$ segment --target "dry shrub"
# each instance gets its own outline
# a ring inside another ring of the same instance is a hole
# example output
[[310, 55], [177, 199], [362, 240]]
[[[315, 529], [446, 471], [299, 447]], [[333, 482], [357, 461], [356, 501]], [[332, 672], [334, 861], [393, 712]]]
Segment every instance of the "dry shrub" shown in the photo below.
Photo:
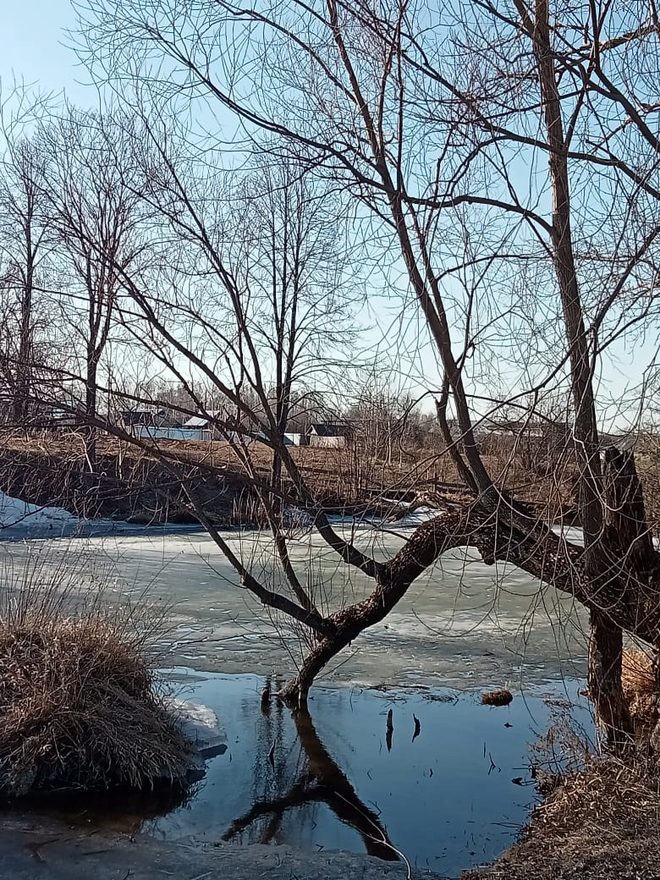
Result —
[[567, 840], [574, 837], [577, 842], [591, 838], [597, 840], [605, 828], [615, 831], [619, 838], [630, 840], [650, 833], [657, 834], [660, 803], [660, 780], [656, 761], [637, 752], [624, 757], [609, 756], [592, 758], [584, 770], [567, 778], [556, 794], [537, 808], [535, 815], [535, 824], [546, 828], [552, 836], [567, 835]]
[[652, 660], [648, 653], [640, 649], [634, 648], [628, 648], [623, 651], [622, 666], [622, 684], [624, 693], [634, 725], [637, 740], [641, 743], [648, 744], [652, 736], [660, 717], [658, 702], [659, 695], [655, 677]]
[[136, 614], [107, 604], [101, 591], [76, 593], [71, 584], [35, 583], [35, 569], [22, 585], [7, 584], [0, 595], [0, 790], [6, 796], [20, 796], [37, 791], [74, 788], [105, 789], [114, 786], [146, 787], [161, 781], [182, 785], [191, 767], [191, 752], [155, 690], [147, 649], [147, 634], [135, 627]]

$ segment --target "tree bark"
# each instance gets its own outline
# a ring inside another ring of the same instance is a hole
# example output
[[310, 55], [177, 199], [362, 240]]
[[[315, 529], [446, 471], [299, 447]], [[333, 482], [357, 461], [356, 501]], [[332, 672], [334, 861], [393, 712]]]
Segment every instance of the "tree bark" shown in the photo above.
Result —
[[[617, 592], [612, 591], [609, 584], [604, 585], [598, 595], [599, 606], [592, 607], [590, 615], [591, 629], [589, 645], [589, 691], [594, 702], [597, 718], [605, 732], [609, 746], [618, 748], [629, 741], [634, 732], [629, 710], [623, 692], [621, 676], [623, 645], [623, 629], [616, 617], [617, 606], [623, 603], [643, 606], [645, 593], [652, 594], [655, 590], [653, 573], [657, 569], [658, 559], [647, 522], [642, 487], [636, 469], [633, 452], [629, 451], [621, 452], [613, 447], [606, 450], [604, 457], [604, 546], [608, 549], [603, 567], [605, 579], [618, 582]], [[658, 647], [659, 636], [657, 632], [654, 646]]]
[[[305, 706], [310, 686], [328, 662], [367, 628], [384, 619], [405, 594], [412, 582], [450, 548], [477, 546], [486, 564], [492, 564], [498, 559], [519, 560], [521, 565], [543, 579], [544, 566], [558, 576], [561, 572], [567, 584], [577, 584], [571, 570], [570, 552], [546, 526], [518, 512], [507, 521], [503, 512], [490, 511], [489, 500], [482, 500], [457, 511], [448, 511], [420, 527], [397, 554], [389, 562], [377, 564], [375, 576], [376, 587], [369, 597], [328, 617], [334, 629], [320, 639], [304, 660], [297, 675], [281, 690], [279, 696], [289, 705]], [[568, 552], [566, 565], [559, 557], [560, 549]], [[581, 549], [573, 547], [573, 558]]]
[[609, 529], [614, 533], [620, 554], [625, 558], [627, 564], [637, 575], [644, 575], [655, 568], [657, 557], [647, 520], [642, 486], [637, 473], [633, 451], [619, 452], [617, 448], [611, 447], [605, 451], [605, 486], [606, 522]]
[[95, 425], [97, 414], [97, 397], [98, 393], [97, 370], [98, 362], [95, 344], [90, 344], [88, 348], [86, 370], [85, 407], [87, 422], [85, 429], [85, 449], [88, 466], [93, 474], [96, 470], [97, 446], [97, 429]]
[[633, 731], [631, 719], [623, 692], [621, 680], [623, 641], [623, 629], [612, 621], [606, 612], [594, 609], [590, 613], [590, 625], [588, 679], [589, 693], [595, 707], [597, 720], [604, 732], [609, 746], [616, 750], [630, 742]]

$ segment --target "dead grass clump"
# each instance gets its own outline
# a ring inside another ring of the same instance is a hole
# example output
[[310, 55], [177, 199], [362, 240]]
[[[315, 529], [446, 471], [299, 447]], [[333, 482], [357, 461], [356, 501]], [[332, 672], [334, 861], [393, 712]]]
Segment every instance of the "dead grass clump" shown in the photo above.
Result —
[[534, 813], [531, 825], [524, 838], [493, 865], [483, 871], [467, 872], [464, 880], [527, 880], [530, 876], [542, 880], [648, 880], [660, 878], [660, 773], [656, 760], [637, 753], [622, 759], [612, 757], [592, 759], [584, 770], [567, 777]]
[[482, 704], [496, 706], [505, 706], [510, 704], [513, 699], [512, 693], [506, 689], [497, 690], [483, 693], [481, 699]]
[[627, 697], [639, 694], [657, 694], [657, 687], [651, 658], [648, 653], [639, 649], [628, 648], [623, 651], [622, 664], [622, 684]]
[[0, 610], [0, 791], [6, 796], [21, 796], [32, 792], [64, 788], [103, 789], [121, 785], [142, 788], [163, 780], [182, 784], [190, 768], [190, 750], [153, 689], [152, 676], [142, 639], [118, 613], [105, 610], [99, 601], [79, 613], [66, 613], [60, 596], [54, 601], [22, 602], [18, 608], [6, 602]]
[[654, 731], [660, 719], [659, 703], [660, 697], [655, 677], [652, 660], [648, 653], [639, 649], [629, 648], [624, 650], [622, 661], [622, 685], [624, 693], [635, 729], [636, 738], [639, 743], [648, 744], [652, 739]]

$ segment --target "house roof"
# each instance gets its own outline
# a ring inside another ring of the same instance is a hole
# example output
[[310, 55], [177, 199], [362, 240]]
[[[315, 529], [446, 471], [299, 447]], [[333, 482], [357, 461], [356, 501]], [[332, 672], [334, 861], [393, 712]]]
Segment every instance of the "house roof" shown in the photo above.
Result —
[[348, 433], [348, 426], [337, 423], [319, 423], [311, 425], [311, 432], [318, 436], [325, 437], [346, 436]]
[[208, 410], [208, 416], [193, 416], [184, 423], [184, 427], [197, 428], [203, 428], [208, 426], [212, 422], [215, 417], [222, 417], [226, 414], [221, 410]]

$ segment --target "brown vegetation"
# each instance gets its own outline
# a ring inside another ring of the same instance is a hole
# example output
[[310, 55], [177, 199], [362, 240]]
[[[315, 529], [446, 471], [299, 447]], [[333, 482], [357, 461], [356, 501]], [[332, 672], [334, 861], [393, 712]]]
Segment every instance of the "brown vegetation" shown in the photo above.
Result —
[[657, 723], [660, 718], [658, 684], [652, 659], [648, 652], [638, 649], [629, 648], [624, 650], [622, 658], [622, 687], [632, 721], [636, 740], [643, 749], [650, 745], [657, 752], [657, 744], [655, 732]]
[[[95, 474], [88, 469], [84, 434], [29, 429], [0, 432], [0, 490], [36, 504], [56, 504], [84, 517], [105, 516], [136, 522], [195, 522], [177, 470], [168, 471], [167, 464], [150, 449], [142, 450], [112, 436], [100, 436], [97, 443], [98, 468]], [[289, 452], [318, 501], [329, 509], [378, 509], [393, 515], [393, 508], [383, 500], [397, 498], [422, 504], [463, 491], [456, 468], [441, 444], [408, 449], [390, 461], [364, 454], [359, 445], [342, 448], [290, 447]], [[484, 442], [483, 457], [493, 471], [502, 473], [507, 489], [538, 510], [548, 521], [574, 521], [577, 503], [575, 462], [568, 453], [532, 457], [501, 440]], [[254, 502], [248, 502], [252, 487], [231, 444], [226, 442], [162, 441], [156, 445], [160, 454], [190, 463], [187, 478], [195, 480], [218, 524], [233, 525], [258, 521]], [[660, 520], [660, 475], [656, 445], [649, 439], [635, 455], [651, 524]], [[272, 449], [256, 443], [249, 453], [257, 476], [267, 481], [272, 463]], [[292, 504], [296, 502], [296, 493], [284, 474], [286, 491]]]
[[[105, 516], [135, 522], [195, 522], [177, 467], [182, 460], [187, 463], [186, 479], [194, 483], [199, 496], [218, 526], [259, 523], [253, 480], [247, 479], [233, 447], [227, 442], [158, 441], [159, 458], [153, 450], [141, 450], [112, 436], [100, 436], [96, 446], [97, 465], [96, 474], [89, 471], [86, 455], [85, 437], [81, 434], [26, 430], [0, 433], [0, 490], [32, 503], [61, 506], [83, 517]], [[371, 510], [394, 516], [393, 499], [430, 504], [464, 491], [451, 458], [440, 448], [416, 448], [389, 462], [363, 453], [358, 445], [344, 448], [292, 447], [289, 452], [318, 503], [331, 510]], [[575, 504], [574, 490], [575, 474], [569, 462], [560, 474], [551, 468], [531, 469], [502, 444], [493, 444], [486, 457], [493, 469], [506, 472], [508, 485], [553, 520], [560, 516], [572, 518]], [[256, 478], [267, 482], [272, 462], [272, 449], [256, 443], [250, 452]], [[296, 490], [284, 474], [284, 490], [291, 504], [300, 503]], [[167, 457], [171, 457], [172, 469], [168, 468]]]
[[56, 789], [105, 789], [115, 786], [150, 787], [159, 782], [182, 786], [191, 767], [191, 752], [155, 691], [143, 640], [120, 615], [109, 612], [99, 601], [86, 611], [66, 611], [64, 598], [51, 590], [38, 599], [35, 591], [28, 591], [28, 600], [7, 598], [6, 591], [0, 613], [0, 792], [8, 798]]
[[505, 706], [510, 704], [513, 699], [512, 693], [506, 689], [497, 690], [483, 693], [481, 699], [482, 704], [494, 706]]
[[585, 769], [564, 781], [535, 812], [531, 826], [522, 841], [510, 850], [494, 865], [482, 871], [470, 871], [463, 875], [463, 880], [527, 880], [532, 877], [542, 880], [653, 880], [660, 875], [660, 778], [657, 763], [638, 756], [634, 759], [610, 757], [592, 760]]

